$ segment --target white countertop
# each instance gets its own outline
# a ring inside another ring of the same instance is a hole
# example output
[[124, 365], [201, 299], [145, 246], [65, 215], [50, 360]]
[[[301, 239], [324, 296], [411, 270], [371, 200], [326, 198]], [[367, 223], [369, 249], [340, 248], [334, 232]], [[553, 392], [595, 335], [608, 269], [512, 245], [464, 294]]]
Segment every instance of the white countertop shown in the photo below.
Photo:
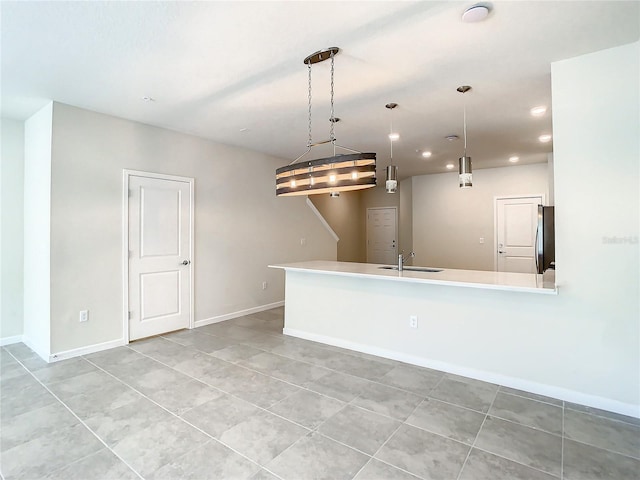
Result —
[[276, 265], [270, 265], [268, 267], [301, 272], [367, 278], [383, 280], [476, 288], [547, 294], [557, 294], [554, 271], [549, 271], [543, 275], [539, 274], [511, 273], [505, 272], [447, 269], [443, 269], [439, 272], [423, 272], [404, 270], [400, 272], [396, 270], [380, 269], [382, 265], [372, 264], [330, 261], [306, 261], [302, 262]]

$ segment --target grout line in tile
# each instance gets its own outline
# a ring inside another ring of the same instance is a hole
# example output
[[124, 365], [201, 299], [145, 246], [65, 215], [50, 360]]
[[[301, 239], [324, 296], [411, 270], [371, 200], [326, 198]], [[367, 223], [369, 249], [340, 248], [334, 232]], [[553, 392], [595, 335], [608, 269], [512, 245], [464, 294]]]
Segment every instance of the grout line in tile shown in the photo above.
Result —
[[565, 433], [565, 424], [564, 426], [565, 418], [565, 403], [563, 400], [562, 405], [562, 419], [561, 436], [562, 434], [561, 443], [561, 456], [560, 475], [560, 479], [563, 480], [564, 478], [564, 455]]
[[538, 471], [554, 478], [561, 479], [557, 475], [526, 464], [521, 462], [490, 451], [484, 449], [476, 446], [472, 447], [479, 451], [481, 451], [490, 455], [495, 456], [508, 461], [536, 471]]
[[478, 438], [484, 426], [495, 401], [499, 392], [499, 388], [497, 388], [492, 401], [488, 408], [482, 423], [471, 445], [460, 470], [456, 478], [458, 480], [459, 480], [466, 466], [471, 453], [475, 447]]
[[[547, 405], [553, 406], [557, 408], [563, 408], [564, 401], [558, 399], [563, 405], [558, 405], [554, 403], [532, 398], [522, 395], [516, 393], [503, 391], [502, 388], [511, 388], [500, 385], [499, 392], [500, 394], [512, 396], [535, 402], [541, 403]], [[552, 398], [551, 396], [547, 398]]]
[[[177, 419], [202, 433], [208, 437], [233, 451], [239, 455], [262, 468], [262, 466], [255, 461], [218, 439], [208, 433], [165, 407], [149, 397], [144, 393], [135, 388], [109, 372], [94, 364], [95, 366], [114, 378], [118, 381], [135, 391], [148, 400], [161, 408]], [[208, 386], [232, 396], [237, 399], [239, 398], [213, 386], [202, 382]]]
[[[9, 352], [11, 356], [27, 370], [29, 374], [49, 392], [53, 397], [77, 419], [79, 423], [83, 425], [91, 434], [120, 460], [136, 474], [139, 478], [143, 479], [139, 472], [135, 469], [119, 455], [115, 451], [109, 447], [105, 441], [82, 420], [71, 408], [54, 393], [29, 370], [14, 355]], [[89, 361], [89, 363], [95, 366], [96, 365]], [[72, 462], [66, 465], [70, 465]]]

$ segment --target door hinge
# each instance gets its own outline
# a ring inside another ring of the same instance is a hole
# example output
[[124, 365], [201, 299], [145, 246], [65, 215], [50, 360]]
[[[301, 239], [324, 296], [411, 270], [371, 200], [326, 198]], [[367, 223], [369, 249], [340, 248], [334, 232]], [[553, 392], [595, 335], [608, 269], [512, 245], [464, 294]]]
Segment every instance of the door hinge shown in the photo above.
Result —
[[128, 319], [130, 320], [132, 317], [132, 312], [130, 311], [128, 311]]

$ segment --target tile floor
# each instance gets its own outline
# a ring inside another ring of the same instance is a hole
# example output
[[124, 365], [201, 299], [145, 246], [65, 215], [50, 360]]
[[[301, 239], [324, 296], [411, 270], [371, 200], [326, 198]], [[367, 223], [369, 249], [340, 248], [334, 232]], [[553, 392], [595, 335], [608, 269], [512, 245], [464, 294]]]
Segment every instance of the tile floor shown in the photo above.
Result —
[[449, 374], [288, 337], [281, 335], [283, 310], [276, 309], [221, 323], [132, 343], [123, 347], [47, 365], [21, 343], [1, 348], [1, 405], [0, 468], [4, 479], [262, 479], [374, 479], [511, 480], [516, 479], [619, 480], [640, 478], [640, 420], [630, 418]]

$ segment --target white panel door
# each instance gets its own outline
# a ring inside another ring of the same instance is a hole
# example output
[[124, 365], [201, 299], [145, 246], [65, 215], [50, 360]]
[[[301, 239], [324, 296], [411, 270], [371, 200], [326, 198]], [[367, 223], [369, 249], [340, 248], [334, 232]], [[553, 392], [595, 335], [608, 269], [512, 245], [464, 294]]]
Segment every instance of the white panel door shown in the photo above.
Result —
[[139, 176], [130, 176], [129, 184], [129, 339], [133, 340], [189, 327], [191, 302], [191, 186], [189, 182]]
[[536, 251], [535, 241], [538, 217], [538, 205], [542, 203], [542, 197], [501, 198], [496, 200], [497, 264], [497, 270], [503, 272], [536, 273], [535, 255]]
[[366, 224], [367, 240], [367, 263], [384, 264], [397, 264], [398, 259], [397, 240], [397, 212], [395, 207], [386, 207], [384, 208], [371, 208], [367, 209], [367, 220]]

